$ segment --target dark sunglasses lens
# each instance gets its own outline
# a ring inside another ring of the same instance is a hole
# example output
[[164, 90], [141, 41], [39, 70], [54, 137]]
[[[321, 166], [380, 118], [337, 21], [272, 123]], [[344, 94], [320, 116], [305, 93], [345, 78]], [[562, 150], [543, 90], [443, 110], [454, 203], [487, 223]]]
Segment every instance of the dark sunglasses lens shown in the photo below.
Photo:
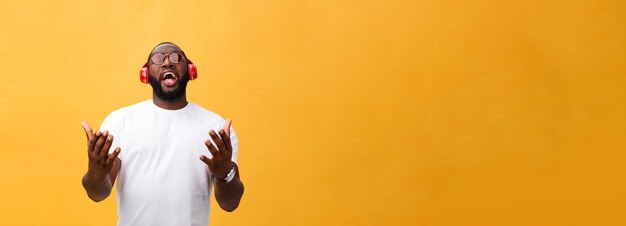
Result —
[[173, 54], [169, 55], [169, 60], [173, 63], [180, 63], [182, 60], [182, 55], [177, 53], [171, 53]]
[[157, 54], [153, 55], [151, 59], [152, 59], [153, 63], [158, 64], [162, 64], [164, 61], [165, 55], [161, 54]]

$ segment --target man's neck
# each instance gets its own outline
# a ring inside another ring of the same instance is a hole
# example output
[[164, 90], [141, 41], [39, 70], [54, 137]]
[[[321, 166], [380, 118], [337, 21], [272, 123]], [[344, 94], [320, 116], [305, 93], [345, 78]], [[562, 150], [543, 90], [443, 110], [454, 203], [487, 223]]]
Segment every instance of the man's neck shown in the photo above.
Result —
[[170, 100], [165, 100], [161, 99], [154, 94], [153, 95], [153, 103], [157, 106], [164, 109], [169, 110], [176, 110], [184, 108], [188, 103], [186, 99], [186, 95], [183, 95], [181, 98], [169, 101]]

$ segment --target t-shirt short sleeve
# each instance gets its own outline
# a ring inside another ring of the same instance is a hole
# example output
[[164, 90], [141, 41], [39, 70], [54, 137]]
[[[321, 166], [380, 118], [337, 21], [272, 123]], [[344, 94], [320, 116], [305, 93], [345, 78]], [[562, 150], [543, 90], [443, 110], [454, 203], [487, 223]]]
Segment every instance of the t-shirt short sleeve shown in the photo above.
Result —
[[[120, 147], [120, 145], [122, 137], [122, 130], [121, 132], [122, 124], [122, 118], [120, 113], [119, 110], [113, 112], [108, 115], [102, 123], [100, 130], [103, 133], [106, 129], [113, 137], [113, 142], [109, 150], [109, 153], [111, 153], [118, 147]], [[123, 150], [119, 153], [118, 158], [123, 159]]]

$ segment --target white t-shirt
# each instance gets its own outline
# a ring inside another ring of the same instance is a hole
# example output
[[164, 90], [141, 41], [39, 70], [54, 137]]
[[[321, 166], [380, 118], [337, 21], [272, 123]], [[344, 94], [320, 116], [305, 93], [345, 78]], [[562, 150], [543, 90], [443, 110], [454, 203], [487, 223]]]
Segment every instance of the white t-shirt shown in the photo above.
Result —
[[[122, 148], [119, 157], [122, 163], [117, 180], [118, 225], [165, 225], [208, 225], [210, 208], [211, 180], [207, 165], [198, 158], [201, 154], [212, 157], [204, 142], [211, 137], [207, 134], [211, 128], [217, 132], [225, 124], [224, 119], [218, 115], [190, 102], [184, 108], [177, 110], [166, 110], [155, 105], [151, 99], [114, 111], [102, 122], [101, 131], [107, 130], [115, 137], [110, 152], [117, 147]], [[230, 130], [233, 151], [232, 160], [237, 162], [238, 140], [233, 128]]]

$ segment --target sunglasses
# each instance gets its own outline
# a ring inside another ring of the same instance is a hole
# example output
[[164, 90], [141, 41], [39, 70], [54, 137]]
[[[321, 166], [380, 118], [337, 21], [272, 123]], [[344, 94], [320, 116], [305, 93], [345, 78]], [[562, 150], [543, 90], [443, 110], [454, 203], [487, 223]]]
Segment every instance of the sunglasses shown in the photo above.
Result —
[[173, 63], [180, 63], [184, 58], [185, 57], [181, 55], [183, 54], [176, 53], [168, 54], [168, 55], [161, 53], [157, 53], [159, 54], [156, 54], [151, 57], [151, 61], [156, 64], [160, 64], [164, 63], [166, 57], [168, 57], [170, 62]]

